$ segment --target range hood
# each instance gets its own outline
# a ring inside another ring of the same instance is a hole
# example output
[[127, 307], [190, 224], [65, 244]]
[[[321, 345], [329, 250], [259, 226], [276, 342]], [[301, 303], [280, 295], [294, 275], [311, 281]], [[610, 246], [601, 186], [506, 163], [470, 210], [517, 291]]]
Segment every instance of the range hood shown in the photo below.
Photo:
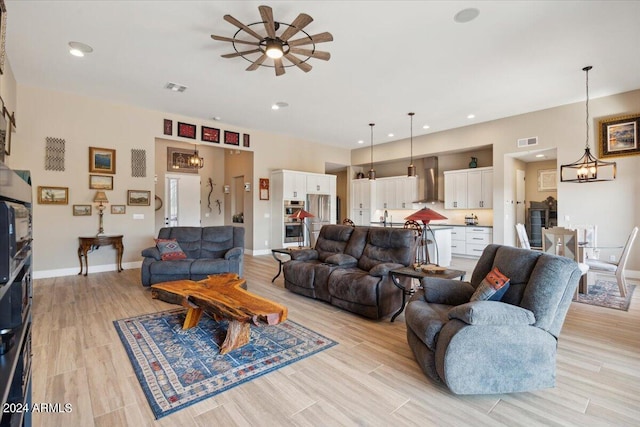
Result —
[[434, 156], [432, 157], [423, 158], [424, 170], [424, 176], [425, 180], [424, 185], [424, 193], [421, 199], [414, 201], [414, 203], [434, 203], [439, 201], [438, 196], [438, 158]]

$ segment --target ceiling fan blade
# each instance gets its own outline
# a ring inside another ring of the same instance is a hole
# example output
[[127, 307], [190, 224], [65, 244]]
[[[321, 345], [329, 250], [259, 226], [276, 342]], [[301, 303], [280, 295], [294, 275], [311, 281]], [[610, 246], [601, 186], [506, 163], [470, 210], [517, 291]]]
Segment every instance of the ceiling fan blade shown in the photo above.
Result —
[[301, 60], [290, 53], [287, 53], [287, 54], [283, 56], [303, 71], [305, 72], [309, 72], [312, 68], [313, 67], [306, 62], [301, 61]]
[[237, 52], [229, 54], [226, 54], [220, 55], [224, 58], [232, 58], [240, 56], [242, 56], [254, 53], [261, 52], [261, 50], [259, 49], [254, 49], [252, 50]]
[[302, 45], [316, 43], [314, 44], [333, 41], [333, 36], [328, 32], [324, 32], [318, 34], [307, 37], [305, 37], [288, 42], [289, 46], [298, 46]]
[[211, 35], [211, 38], [218, 41], [222, 41], [236, 43], [251, 45], [255, 46], [259, 46], [259, 42], [248, 41], [221, 36], [213, 35]]
[[289, 52], [293, 53], [314, 58], [327, 61], [330, 59], [330, 54], [329, 52], [319, 51], [315, 51], [307, 49], [296, 48], [292, 47]]
[[260, 35], [253, 30], [249, 27], [236, 19], [230, 15], [225, 15], [223, 19], [246, 32], [261, 41], [264, 37]]
[[275, 39], [275, 24], [274, 22], [272, 8], [268, 6], [259, 6], [259, 10], [268, 36], [271, 38]]
[[307, 14], [301, 13], [281, 35], [280, 38], [281, 40], [286, 41], [297, 33], [304, 28], [313, 21], [313, 18]]
[[259, 68], [262, 63], [267, 59], [267, 55], [263, 53], [257, 60], [246, 69], [246, 71], [253, 71]]
[[281, 57], [276, 59], [274, 59], [275, 69], [276, 76], [279, 76], [284, 74], [285, 73], [285, 69], [283, 65]]

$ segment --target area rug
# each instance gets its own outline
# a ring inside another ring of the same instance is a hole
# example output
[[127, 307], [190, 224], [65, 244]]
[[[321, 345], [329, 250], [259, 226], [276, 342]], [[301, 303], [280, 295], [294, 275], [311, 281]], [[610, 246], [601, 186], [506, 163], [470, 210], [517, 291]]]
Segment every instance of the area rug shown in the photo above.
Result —
[[621, 310], [628, 311], [631, 298], [635, 289], [636, 285], [627, 285], [627, 296], [621, 298], [619, 288], [616, 281], [597, 280], [595, 284], [589, 287], [589, 293], [585, 294], [579, 293], [577, 301], [581, 303], [616, 309]]
[[248, 381], [331, 347], [337, 343], [290, 320], [274, 326], [251, 326], [251, 339], [250, 343], [225, 355], [219, 355], [219, 346], [225, 340], [227, 321], [217, 322], [204, 313], [197, 327], [182, 331], [186, 310], [180, 308], [161, 312], [113, 321], [156, 419], [160, 418]]

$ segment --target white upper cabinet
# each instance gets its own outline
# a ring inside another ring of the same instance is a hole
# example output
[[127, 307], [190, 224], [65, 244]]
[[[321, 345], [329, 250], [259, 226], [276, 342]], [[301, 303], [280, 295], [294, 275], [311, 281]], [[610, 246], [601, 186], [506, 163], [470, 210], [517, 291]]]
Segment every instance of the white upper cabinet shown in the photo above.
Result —
[[356, 180], [352, 180], [351, 193], [351, 197], [352, 203], [351, 205], [352, 209], [371, 209], [371, 203], [372, 181], [365, 179], [358, 179]]
[[451, 171], [444, 171], [445, 185], [445, 209], [491, 209], [493, 197], [493, 167], [481, 168]]
[[284, 190], [283, 195], [284, 200], [306, 200], [307, 183], [307, 174], [287, 171], [283, 171], [283, 186]]
[[306, 190], [307, 194], [331, 194], [331, 186], [332, 176], [328, 175], [320, 175], [308, 174], [306, 178]]
[[399, 177], [381, 178], [376, 180], [375, 184], [376, 188], [375, 195], [376, 193], [375, 209], [411, 209], [413, 201], [417, 200], [418, 196], [418, 186], [417, 177], [409, 177], [401, 176]]

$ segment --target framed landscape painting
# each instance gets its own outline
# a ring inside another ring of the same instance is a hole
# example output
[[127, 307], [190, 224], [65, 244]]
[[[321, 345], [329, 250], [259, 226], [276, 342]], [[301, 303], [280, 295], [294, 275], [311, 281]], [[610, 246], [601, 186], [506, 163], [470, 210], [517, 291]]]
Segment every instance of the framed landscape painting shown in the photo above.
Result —
[[90, 205], [73, 205], [73, 216], [91, 216], [92, 212], [92, 206]]
[[60, 187], [42, 186], [38, 186], [38, 203], [43, 204], [51, 204], [68, 205], [68, 197], [69, 191], [68, 187]]
[[128, 190], [127, 204], [131, 206], [150, 206], [150, 191], [138, 190]]
[[109, 190], [113, 190], [113, 176], [107, 175], [89, 175], [89, 188], [92, 189]]
[[640, 114], [621, 116], [600, 120], [599, 125], [599, 158], [628, 156], [640, 154], [640, 143], [639, 139], [640, 123]]
[[110, 149], [94, 147], [89, 147], [89, 173], [99, 173], [116, 174], [116, 152], [114, 149]]

